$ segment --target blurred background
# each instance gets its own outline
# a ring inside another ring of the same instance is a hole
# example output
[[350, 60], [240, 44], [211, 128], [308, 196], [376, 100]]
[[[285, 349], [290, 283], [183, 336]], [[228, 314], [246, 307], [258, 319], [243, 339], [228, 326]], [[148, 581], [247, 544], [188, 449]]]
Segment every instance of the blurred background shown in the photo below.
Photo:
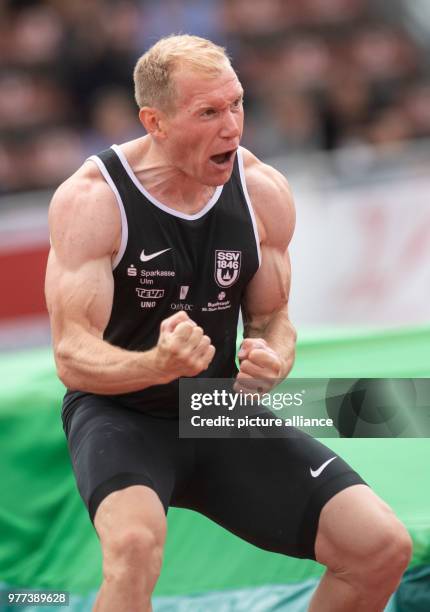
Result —
[[[76, 488], [58, 413], [64, 389], [55, 374], [43, 288], [49, 243], [47, 211], [54, 189], [90, 155], [106, 147], [142, 135], [133, 96], [132, 71], [137, 58], [161, 36], [176, 33], [200, 34], [226, 46], [245, 89], [245, 146], [286, 174], [296, 199], [297, 227], [291, 247], [292, 268], [291, 317], [299, 332], [294, 378], [430, 377], [430, 3], [426, 0], [44, 0], [0, 0], [0, 431], [2, 500], [0, 510], [0, 612], [11, 609], [1, 602], [2, 588], [26, 587], [70, 590], [70, 605], [63, 612], [90, 612], [101, 578], [100, 547]], [[171, 509], [164, 567], [154, 599], [155, 612], [304, 612], [323, 569], [318, 563], [282, 557], [254, 548], [195, 513]], [[428, 612], [430, 608], [430, 496], [428, 484], [429, 439], [413, 439], [330, 439], [330, 449], [341, 454], [394, 509], [414, 539], [414, 557], [386, 612]]]

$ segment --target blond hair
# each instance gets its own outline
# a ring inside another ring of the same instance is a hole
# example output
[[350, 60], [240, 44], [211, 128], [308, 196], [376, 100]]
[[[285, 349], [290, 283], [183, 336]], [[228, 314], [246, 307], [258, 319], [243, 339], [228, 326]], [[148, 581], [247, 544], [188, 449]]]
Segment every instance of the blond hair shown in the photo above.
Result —
[[186, 67], [209, 76], [216, 76], [227, 66], [231, 66], [229, 58], [224, 48], [206, 39], [192, 35], [172, 35], [161, 39], [139, 58], [134, 70], [135, 99], [140, 109], [145, 106], [157, 107], [165, 111], [172, 110], [176, 94], [173, 76], [174, 71], [182, 67]]

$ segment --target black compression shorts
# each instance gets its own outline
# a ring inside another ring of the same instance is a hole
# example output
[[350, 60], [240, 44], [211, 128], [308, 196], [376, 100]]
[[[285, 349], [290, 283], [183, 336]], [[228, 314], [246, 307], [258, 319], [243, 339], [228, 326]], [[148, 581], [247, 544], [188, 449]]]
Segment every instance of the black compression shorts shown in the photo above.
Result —
[[[169, 506], [188, 508], [203, 514], [243, 539], [261, 548], [295, 557], [315, 559], [314, 547], [320, 512], [327, 501], [340, 491], [352, 485], [365, 483], [351, 467], [338, 456], [319, 473], [319, 468], [336, 453], [298, 429], [293, 437], [277, 438], [235, 438], [192, 439], [178, 438], [178, 420], [154, 417], [125, 407], [106, 397], [88, 394], [80, 397], [63, 411], [63, 423], [79, 491], [87, 507], [92, 522], [100, 502], [112, 492], [133, 485], [141, 484], [150, 487], [158, 494], [166, 513]], [[311, 467], [317, 475], [311, 476]]]

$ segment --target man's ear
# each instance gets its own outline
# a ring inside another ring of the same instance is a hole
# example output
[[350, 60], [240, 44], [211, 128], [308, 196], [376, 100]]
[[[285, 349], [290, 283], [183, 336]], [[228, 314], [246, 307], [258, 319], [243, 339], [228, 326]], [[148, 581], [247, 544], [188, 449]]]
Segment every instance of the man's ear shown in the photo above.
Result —
[[139, 112], [139, 118], [147, 133], [158, 139], [164, 139], [166, 136], [166, 123], [165, 116], [160, 110], [153, 107], [142, 107]]

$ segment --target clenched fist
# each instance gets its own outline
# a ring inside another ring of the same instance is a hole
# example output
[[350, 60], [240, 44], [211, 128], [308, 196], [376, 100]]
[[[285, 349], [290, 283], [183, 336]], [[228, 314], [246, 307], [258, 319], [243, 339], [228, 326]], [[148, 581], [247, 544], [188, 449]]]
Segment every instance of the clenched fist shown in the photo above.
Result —
[[155, 349], [157, 367], [166, 383], [180, 377], [192, 377], [207, 369], [215, 354], [215, 347], [211, 344], [211, 340], [195, 322], [191, 320], [185, 312], [181, 311], [162, 321], [160, 328], [160, 335]]
[[264, 339], [258, 338], [245, 338], [242, 343], [238, 355], [240, 366], [234, 387], [236, 391], [242, 390], [246, 392], [257, 392], [262, 393], [268, 391], [279, 382], [282, 373], [283, 363], [281, 358], [267, 343]]

